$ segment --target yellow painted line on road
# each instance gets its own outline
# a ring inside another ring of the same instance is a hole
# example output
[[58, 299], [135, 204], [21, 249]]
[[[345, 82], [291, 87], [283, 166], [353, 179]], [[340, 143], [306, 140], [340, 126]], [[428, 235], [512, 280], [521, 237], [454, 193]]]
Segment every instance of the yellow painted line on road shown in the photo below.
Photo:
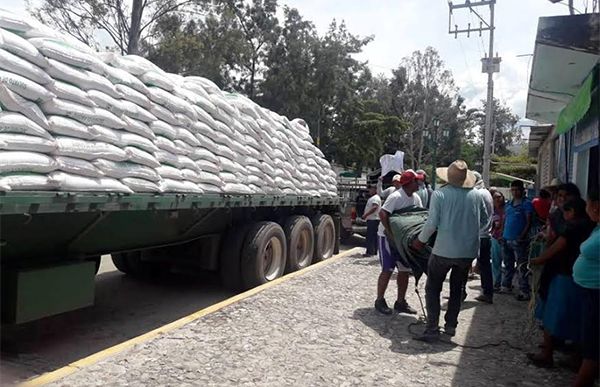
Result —
[[302, 270], [291, 273], [262, 285], [249, 290], [234, 296], [165, 325], [141, 335], [76, 361], [56, 370], [34, 378], [20, 384], [23, 387], [41, 386], [58, 380], [105, 359], [109, 357], [114, 356], [128, 349], [151, 340], [160, 335], [167, 333], [219, 310], [291, 279], [334, 262], [345, 257], [358, 253], [362, 248], [355, 247], [328, 259], [312, 265]]

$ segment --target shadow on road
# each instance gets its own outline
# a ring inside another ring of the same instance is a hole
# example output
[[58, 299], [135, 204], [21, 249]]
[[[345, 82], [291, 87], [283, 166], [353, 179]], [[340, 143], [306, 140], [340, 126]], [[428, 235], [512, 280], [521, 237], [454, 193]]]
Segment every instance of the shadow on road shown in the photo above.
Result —
[[[195, 275], [167, 274], [151, 281], [138, 280], [109, 268], [109, 271], [99, 274], [96, 279], [96, 290], [95, 305], [88, 308], [51, 317], [25, 324], [18, 327], [3, 327], [0, 370], [2, 384], [23, 380], [67, 365], [72, 362], [142, 334], [230, 297], [233, 293], [222, 288], [217, 274], [207, 272], [193, 273]], [[103, 258], [103, 266], [109, 264], [110, 259]]]

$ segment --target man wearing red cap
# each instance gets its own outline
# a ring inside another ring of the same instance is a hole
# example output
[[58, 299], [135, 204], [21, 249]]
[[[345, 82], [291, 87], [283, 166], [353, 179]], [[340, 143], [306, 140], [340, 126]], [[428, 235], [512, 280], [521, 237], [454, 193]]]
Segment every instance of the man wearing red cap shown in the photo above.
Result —
[[378, 232], [379, 252], [380, 263], [383, 268], [379, 276], [377, 290], [377, 298], [375, 302], [375, 309], [384, 314], [392, 314], [392, 309], [387, 304], [384, 298], [388, 283], [395, 268], [398, 270], [397, 282], [398, 288], [398, 297], [393, 309], [400, 313], [416, 314], [416, 310], [410, 307], [405, 299], [406, 291], [408, 286], [409, 274], [411, 270], [405, 258], [401, 256], [397, 249], [394, 247], [393, 236], [389, 221], [389, 216], [399, 209], [411, 206], [423, 207], [421, 201], [418, 195], [414, 194], [418, 189], [417, 176], [413, 170], [406, 170], [400, 175], [393, 176], [399, 183], [400, 187], [387, 198], [379, 214], [381, 220]]

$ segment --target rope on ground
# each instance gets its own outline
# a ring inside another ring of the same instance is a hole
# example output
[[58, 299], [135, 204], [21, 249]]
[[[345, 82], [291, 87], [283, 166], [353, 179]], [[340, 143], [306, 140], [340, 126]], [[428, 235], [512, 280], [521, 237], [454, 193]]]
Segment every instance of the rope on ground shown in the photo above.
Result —
[[[489, 347], [496, 347], [505, 346], [514, 350], [523, 352], [526, 350], [522, 347], [516, 346], [512, 344], [507, 340], [501, 340], [497, 342], [486, 343], [479, 345], [470, 345], [457, 343], [450, 340], [443, 340], [441, 339], [437, 342], [458, 347], [466, 349], [481, 349]], [[407, 330], [410, 335], [416, 335], [418, 334], [412, 331], [412, 327], [420, 325], [425, 325], [425, 320], [420, 320], [420, 321], [408, 324]]]

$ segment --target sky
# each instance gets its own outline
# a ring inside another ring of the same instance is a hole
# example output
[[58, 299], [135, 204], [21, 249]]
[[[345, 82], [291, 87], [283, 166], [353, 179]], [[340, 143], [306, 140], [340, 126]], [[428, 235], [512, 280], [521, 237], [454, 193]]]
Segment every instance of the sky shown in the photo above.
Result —
[[[428, 45], [437, 48], [448, 69], [452, 72], [460, 94], [466, 98], [467, 107], [478, 107], [482, 99], [486, 99], [487, 75], [481, 72], [481, 59], [488, 50], [488, 33], [484, 32], [481, 37], [477, 32], [468, 37], [464, 33], [456, 37], [448, 33], [449, 8], [447, 0], [279, 0], [279, 4], [297, 8], [304, 18], [313, 22], [320, 34], [324, 34], [332, 20], [344, 21], [351, 33], [361, 36], [370, 36], [374, 38], [356, 58], [367, 62], [373, 73], [391, 75], [391, 70], [397, 67], [401, 60], [416, 50], [424, 50]], [[494, 50], [502, 59], [499, 73], [494, 74], [494, 96], [504, 102], [520, 117], [524, 117], [531, 60], [534, 46], [539, 17], [569, 14], [564, 3], [553, 4], [548, 0], [497, 0], [495, 8], [495, 29]], [[454, 10], [451, 25], [457, 24], [464, 29], [470, 21], [474, 27], [479, 25], [477, 17], [466, 9]], [[25, 0], [2, 0], [0, 7], [22, 14], [26, 13]], [[484, 19], [489, 20], [489, 6], [475, 7]], [[587, 0], [575, 0], [575, 5], [582, 7]], [[466, 0], [454, 0], [454, 4], [462, 4]]]

